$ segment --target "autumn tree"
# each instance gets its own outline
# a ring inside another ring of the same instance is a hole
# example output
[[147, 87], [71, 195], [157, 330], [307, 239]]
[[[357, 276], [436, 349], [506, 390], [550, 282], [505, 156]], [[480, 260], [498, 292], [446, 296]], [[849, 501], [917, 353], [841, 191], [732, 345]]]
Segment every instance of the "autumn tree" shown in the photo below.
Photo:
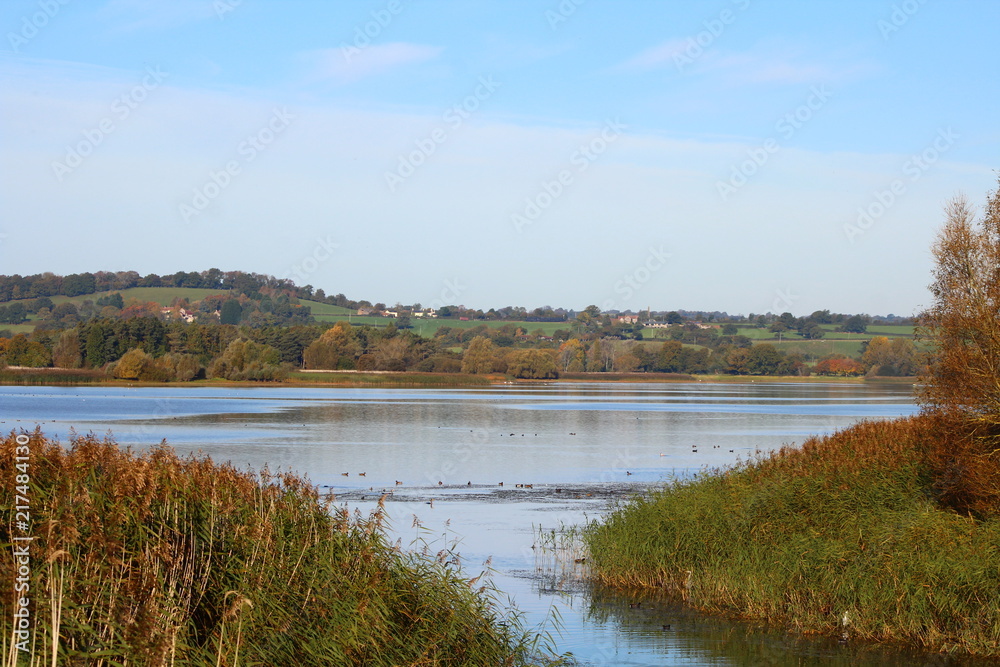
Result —
[[749, 359], [749, 348], [732, 348], [727, 352], [724, 360], [725, 362], [724, 372], [729, 374], [740, 375], [748, 374], [747, 366]]
[[584, 372], [586, 359], [584, 346], [579, 339], [571, 338], [560, 345], [558, 352], [558, 361], [559, 367], [562, 371], [571, 372]]
[[855, 360], [840, 354], [834, 354], [820, 360], [812, 370], [818, 375], [847, 377], [851, 376], [859, 376], [865, 374], [865, 366], [861, 363]]
[[869, 375], [878, 376], [908, 376], [915, 375], [919, 365], [918, 355], [914, 343], [907, 338], [896, 338], [890, 341], [888, 337], [878, 336], [870, 340], [867, 344], [861, 358], [861, 362]]
[[271, 346], [238, 338], [230, 343], [223, 354], [212, 363], [208, 371], [208, 376], [230, 380], [280, 380], [287, 376], [287, 371], [281, 364], [280, 352]]
[[558, 372], [553, 351], [537, 349], [525, 349], [511, 352], [508, 356], [507, 372], [516, 378], [535, 379], [554, 379], [558, 377]]
[[773, 345], [764, 343], [752, 346], [749, 350], [746, 366], [748, 373], [752, 375], [779, 375], [788, 373], [785, 363], [785, 355]]
[[361, 355], [361, 348], [351, 331], [352, 327], [348, 322], [339, 321], [303, 350], [303, 360], [306, 369], [328, 369], [353, 368], [357, 357]]
[[79, 332], [75, 327], [64, 331], [60, 334], [58, 342], [54, 346], [52, 352], [53, 364], [58, 367], [65, 368], [81, 368], [83, 361], [82, 350]]
[[157, 359], [155, 364], [158, 378], [164, 380], [189, 381], [198, 377], [202, 372], [202, 366], [194, 355], [181, 353], [168, 353]]
[[48, 349], [40, 342], [30, 340], [23, 334], [18, 334], [9, 339], [0, 339], [0, 354], [6, 366], [43, 367], [50, 365], [51, 359]]
[[932, 418], [935, 430], [930, 456], [935, 476], [935, 486], [943, 502], [957, 509], [978, 514], [992, 514], [1000, 511], [1000, 316], [1000, 190], [994, 190], [988, 197], [984, 210], [978, 219], [966, 198], [960, 196], [947, 203], [945, 224], [931, 250], [935, 263], [930, 288], [933, 303], [920, 317], [919, 337], [931, 347], [929, 363], [919, 386], [919, 396], [924, 412]]
[[372, 353], [376, 370], [395, 371], [405, 371], [412, 362], [412, 347], [410, 339], [405, 336], [398, 335], [389, 338], [385, 338], [376, 345]]
[[463, 357], [462, 364], [462, 372], [470, 374], [484, 374], [493, 372], [495, 356], [495, 349], [491, 340], [483, 336], [476, 336], [471, 342]]
[[586, 372], [603, 372], [607, 370], [606, 361], [606, 355], [604, 351], [605, 344], [599, 339], [592, 343], [587, 353]]
[[140, 348], [134, 348], [127, 351], [114, 365], [113, 376], [119, 379], [137, 380], [143, 377], [153, 363], [152, 358]]
[[929, 367], [921, 386], [920, 397], [929, 410], [944, 412], [963, 421], [977, 434], [1000, 435], [1000, 284], [1000, 191], [994, 191], [989, 197], [982, 216], [977, 220], [971, 206], [963, 196], [957, 197], [946, 206], [946, 221], [932, 249], [935, 265], [930, 289], [933, 299], [932, 304], [921, 316], [920, 338], [933, 346]]
[[614, 369], [618, 372], [629, 373], [637, 371], [640, 365], [640, 359], [635, 353], [637, 348], [627, 348], [616, 360]]

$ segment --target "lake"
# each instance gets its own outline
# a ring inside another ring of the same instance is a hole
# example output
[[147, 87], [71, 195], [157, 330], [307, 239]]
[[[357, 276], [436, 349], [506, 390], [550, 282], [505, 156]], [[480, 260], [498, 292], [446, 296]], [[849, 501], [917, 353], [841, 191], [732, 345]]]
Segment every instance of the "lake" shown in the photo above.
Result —
[[828, 665], [941, 664], [938, 659], [802, 638], [697, 614], [663, 600], [592, 590], [573, 550], [549, 550], [550, 532], [598, 517], [613, 502], [664, 481], [726, 466], [867, 419], [891, 418], [916, 412], [910, 385], [890, 383], [560, 383], [447, 389], [144, 387], [1, 387], [5, 428], [41, 428], [46, 435], [66, 441], [71, 432], [111, 433], [120, 444], [143, 448], [164, 440], [181, 452], [200, 451], [237, 466], [301, 472], [347, 507], [369, 512], [385, 492], [392, 539], [404, 546], [457, 561], [472, 578], [489, 567], [493, 584], [522, 610], [529, 625], [558, 618], [559, 631], [551, 630], [558, 651], [571, 651], [582, 664], [595, 665]]

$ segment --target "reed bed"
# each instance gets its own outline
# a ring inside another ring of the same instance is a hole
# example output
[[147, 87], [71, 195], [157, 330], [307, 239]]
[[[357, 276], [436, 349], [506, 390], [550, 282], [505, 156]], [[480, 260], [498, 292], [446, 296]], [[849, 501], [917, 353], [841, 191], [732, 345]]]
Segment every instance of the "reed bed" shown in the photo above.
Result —
[[[6, 496], [14, 498], [15, 446], [30, 438], [31, 571], [29, 592], [33, 627], [29, 653], [16, 650], [10, 623], [16, 603], [11, 585], [4, 584], [0, 597], [4, 624], [3, 665], [159, 666], [164, 665], [297, 665], [528, 665], [539, 661], [538, 637], [525, 631], [515, 610], [500, 607], [484, 586], [475, 588], [453, 567], [390, 547], [384, 538], [382, 508], [367, 517], [331, 507], [306, 480], [290, 474], [248, 473], [203, 457], [180, 458], [165, 444], [138, 455], [108, 439], [77, 437], [65, 448], [37, 433], [7, 436], [0, 448], [0, 476]], [[8, 555], [22, 530], [6, 497], [1, 506], [0, 541]], [[14, 582], [15, 562], [8, 556], [0, 560], [0, 580]]]
[[108, 382], [108, 378], [103, 372], [89, 369], [54, 369], [50, 368], [28, 369], [12, 369], [8, 368], [0, 370], [0, 385], [27, 386], [66, 385], [93, 384]]
[[905, 643], [928, 651], [1000, 656], [1000, 522], [996, 515], [965, 515], [942, 506], [936, 488], [934, 425], [927, 416], [890, 421], [864, 422], [832, 436], [810, 439], [800, 448], [788, 448], [729, 470], [708, 472], [691, 481], [680, 481], [627, 502], [585, 531], [590, 563], [596, 582], [618, 588], [638, 587], [665, 590], [700, 609], [777, 623], [801, 632], [838, 635], [845, 639]]
[[348, 373], [335, 371], [313, 372], [298, 371], [290, 374], [287, 382], [309, 384], [338, 384], [352, 386], [391, 387], [443, 387], [466, 386], [487, 386], [491, 384], [491, 378], [487, 376], [453, 373], [382, 372], [373, 373], [359, 372]]

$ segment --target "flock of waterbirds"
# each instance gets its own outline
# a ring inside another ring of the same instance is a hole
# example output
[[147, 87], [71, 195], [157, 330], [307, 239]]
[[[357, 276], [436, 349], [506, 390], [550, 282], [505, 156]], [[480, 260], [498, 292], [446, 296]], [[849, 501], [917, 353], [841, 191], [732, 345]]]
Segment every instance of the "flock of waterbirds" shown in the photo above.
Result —
[[[447, 485], [442, 481], [437, 481], [437, 486], [445, 489], [474, 488], [480, 489], [491, 488], [488, 484], [475, 484], [470, 480], [463, 484]], [[382, 494], [382, 498], [391, 498], [394, 494], [394, 488], [381, 488], [378, 492]], [[534, 489], [534, 483], [514, 483], [513, 488], [518, 489]], [[327, 493], [333, 497], [334, 485], [324, 484], [319, 487], [332, 490]], [[546, 486], [547, 490], [560, 494], [565, 490], [560, 487], [551, 488]], [[691, 444], [691, 453], [698, 453], [698, 444]], [[509, 486], [505, 487], [505, 483], [501, 481], [494, 485], [498, 488], [512, 488]], [[367, 472], [363, 471], [356, 473], [356, 477], [367, 477]], [[394, 487], [404, 486], [404, 481], [395, 480]], [[576, 494], [576, 497], [592, 497], [591, 493]], [[625, 470], [625, 476], [634, 476], [633, 471]], [[517, 433], [507, 433], [505, 437], [518, 437]], [[341, 476], [350, 478], [351, 472], [342, 472]], [[663, 457], [670, 456], [668, 452], [660, 452], [659, 456]], [[372, 493], [376, 493], [376, 489], [372, 486], [367, 490]], [[711, 449], [721, 449], [721, 445], [713, 445]], [[757, 447], [754, 454], [761, 455], [761, 450]], [[367, 495], [361, 495], [360, 500], [367, 500]], [[577, 432], [569, 432], [568, 436], [576, 436]], [[531, 437], [537, 437], [539, 433], [531, 433]], [[735, 449], [728, 449], [729, 453], [735, 453]], [[520, 433], [521, 438], [530, 434]], [[433, 499], [427, 503], [433, 506]], [[500, 437], [504, 437], [505, 433], [499, 433]], [[426, 487], [414, 486], [418, 489]]]

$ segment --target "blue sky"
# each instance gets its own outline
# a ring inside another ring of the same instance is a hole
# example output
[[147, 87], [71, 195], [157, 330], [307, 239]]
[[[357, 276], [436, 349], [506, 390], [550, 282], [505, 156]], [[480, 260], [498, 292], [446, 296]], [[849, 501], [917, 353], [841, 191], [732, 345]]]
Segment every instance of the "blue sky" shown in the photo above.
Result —
[[997, 123], [1000, 3], [983, 1], [803, 2], [740, 0], [690, 3], [575, 0], [523, 2], [195, 0], [9, 1], [0, 4], [0, 106], [1, 110], [0, 273], [130, 270], [161, 273], [219, 268], [268, 273], [358, 299], [396, 303], [540, 306], [725, 310], [734, 313], [834, 311], [909, 314], [927, 305], [931, 245], [946, 201], [962, 191], [978, 204], [996, 186], [1000, 135]]

